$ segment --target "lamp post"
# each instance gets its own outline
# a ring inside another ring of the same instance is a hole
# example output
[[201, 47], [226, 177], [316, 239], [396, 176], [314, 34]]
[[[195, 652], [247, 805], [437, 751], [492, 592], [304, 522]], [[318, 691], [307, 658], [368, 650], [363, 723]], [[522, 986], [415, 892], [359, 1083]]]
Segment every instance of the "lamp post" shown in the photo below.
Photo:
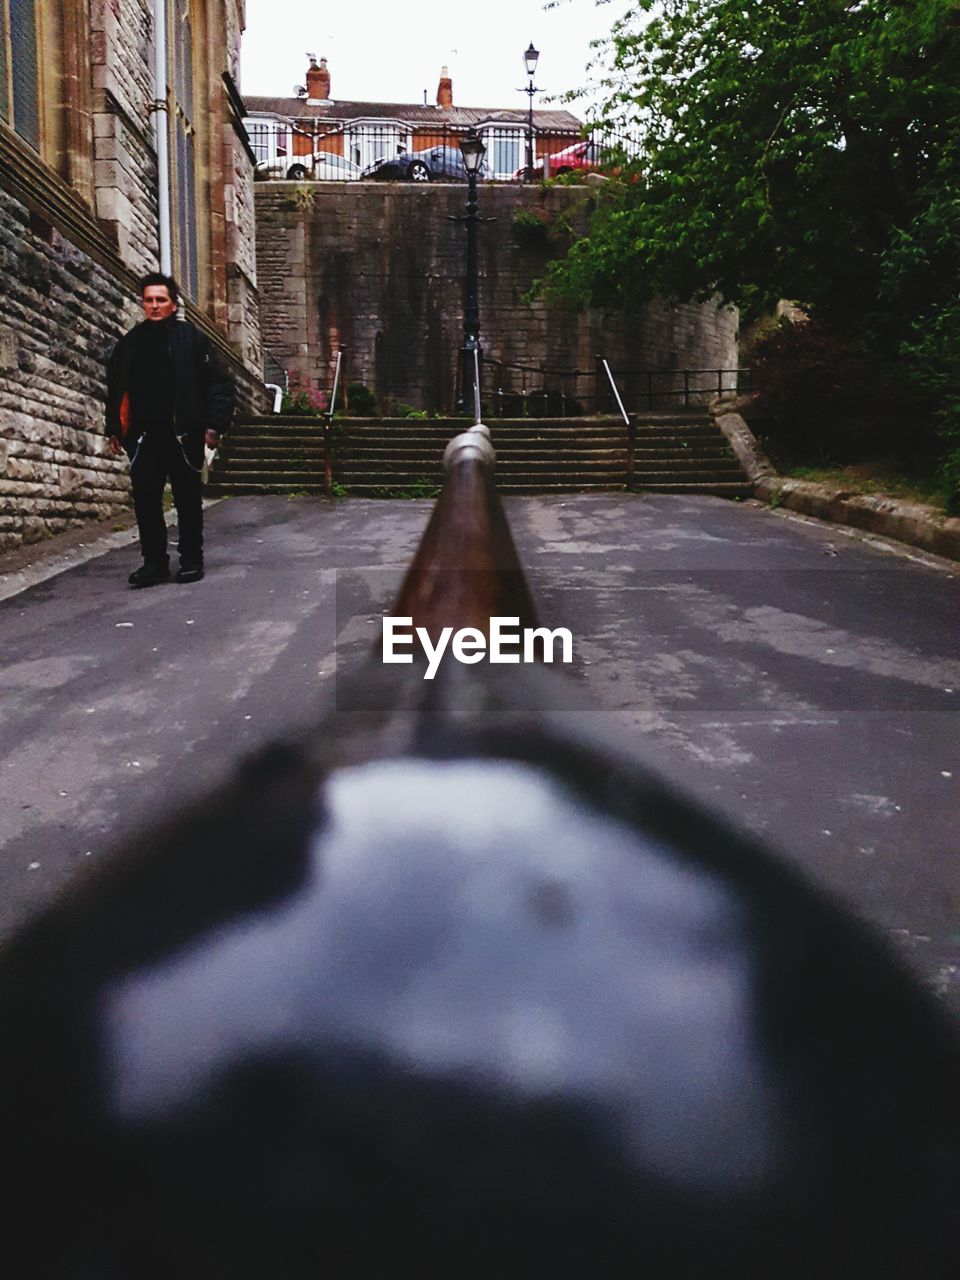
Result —
[[521, 91], [528, 93], [528, 122], [526, 148], [525, 179], [529, 181], [534, 178], [533, 131], [533, 95], [540, 90], [534, 85], [534, 78], [539, 56], [539, 52], [531, 42], [529, 46], [523, 55], [524, 63], [530, 84]]
[[477, 194], [477, 178], [486, 148], [473, 127], [459, 141], [468, 182], [468, 192], [465, 216], [458, 220], [465, 221], [467, 230], [466, 269], [464, 293], [464, 332], [461, 353], [461, 391], [460, 410], [466, 412], [475, 412], [479, 421], [479, 389], [477, 377], [479, 366], [480, 347], [479, 338], [480, 325], [478, 292], [477, 227], [479, 222]]

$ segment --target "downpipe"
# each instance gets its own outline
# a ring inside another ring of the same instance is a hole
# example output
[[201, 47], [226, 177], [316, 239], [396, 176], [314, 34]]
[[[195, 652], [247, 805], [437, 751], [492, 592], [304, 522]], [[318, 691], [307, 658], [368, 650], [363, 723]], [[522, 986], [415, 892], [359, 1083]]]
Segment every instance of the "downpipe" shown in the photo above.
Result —
[[149, 111], [153, 112], [157, 159], [159, 256], [160, 271], [165, 275], [172, 276], [171, 202], [169, 152], [169, 111], [167, 81], [167, 0], [154, 0], [154, 81], [155, 97]]

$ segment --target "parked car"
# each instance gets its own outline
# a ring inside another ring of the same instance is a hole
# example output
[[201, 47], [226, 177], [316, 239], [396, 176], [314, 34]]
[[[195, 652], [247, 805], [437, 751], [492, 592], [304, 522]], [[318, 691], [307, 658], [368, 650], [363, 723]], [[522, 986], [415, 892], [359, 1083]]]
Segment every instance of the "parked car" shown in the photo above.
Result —
[[[364, 169], [361, 176], [377, 180], [407, 180], [417, 182], [426, 182], [434, 180], [466, 180], [467, 173], [459, 147], [439, 145], [432, 148], [410, 153], [402, 152], [393, 157], [380, 158]], [[483, 177], [486, 171], [483, 161], [477, 176]]]
[[345, 157], [325, 151], [318, 151], [312, 155], [292, 157], [280, 156], [272, 161], [265, 161], [256, 165], [254, 175], [256, 179], [325, 180], [358, 180], [361, 175], [360, 167]]
[[[606, 154], [599, 144], [588, 139], [583, 139], [554, 154], [549, 157], [549, 177], [556, 177], [571, 172], [597, 169], [606, 158]], [[544, 168], [544, 158], [540, 157], [533, 166], [535, 173], [542, 176]], [[525, 166], [514, 172], [514, 180], [521, 180], [525, 174]]]

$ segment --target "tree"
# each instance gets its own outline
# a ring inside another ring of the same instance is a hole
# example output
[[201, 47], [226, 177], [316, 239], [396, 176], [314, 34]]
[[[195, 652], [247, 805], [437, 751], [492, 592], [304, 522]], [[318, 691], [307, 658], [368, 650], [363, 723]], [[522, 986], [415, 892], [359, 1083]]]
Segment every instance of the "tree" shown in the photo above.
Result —
[[[894, 364], [920, 407], [954, 446], [960, 441], [960, 300], [960, 0], [638, 0], [615, 26], [604, 48], [606, 99], [595, 124], [633, 137], [621, 181], [612, 181], [598, 194], [588, 231], [549, 272], [547, 288], [568, 298], [608, 307], [658, 296], [679, 299], [718, 297], [752, 319], [784, 297], [798, 303], [844, 342], [853, 339], [874, 364]], [[946, 465], [956, 502], [960, 502], [960, 454]]]
[[606, 47], [608, 97], [596, 123], [632, 134], [639, 142], [623, 182], [611, 183], [598, 202], [588, 234], [552, 272], [552, 288], [603, 305], [657, 295], [681, 298], [719, 296], [750, 314], [785, 296], [849, 330], [877, 308], [885, 252], [939, 194], [960, 157], [957, 123], [960, 116], [960, 3], [949, 0], [640, 0], [614, 28]]

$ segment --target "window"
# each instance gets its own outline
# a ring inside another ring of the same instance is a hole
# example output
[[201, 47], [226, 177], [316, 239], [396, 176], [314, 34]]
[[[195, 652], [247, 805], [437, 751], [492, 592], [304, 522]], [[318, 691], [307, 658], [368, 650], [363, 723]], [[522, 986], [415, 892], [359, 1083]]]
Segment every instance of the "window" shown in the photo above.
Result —
[[525, 149], [526, 133], [520, 129], [507, 129], [500, 126], [486, 128], [481, 134], [487, 150], [485, 161], [488, 175], [493, 178], [504, 179], [511, 179], [517, 170], [525, 164]]
[[251, 146], [258, 162], [271, 162], [278, 159], [286, 159], [291, 153], [291, 129], [289, 125], [276, 120], [247, 119], [243, 122], [247, 130]]
[[391, 124], [358, 123], [352, 126], [346, 134], [347, 144], [346, 153], [349, 159], [363, 169], [381, 159], [390, 159], [411, 149], [410, 130], [401, 130], [400, 126]]
[[38, 48], [40, 17], [36, 0], [0, 0], [0, 118], [38, 152], [41, 148], [40, 78]]

